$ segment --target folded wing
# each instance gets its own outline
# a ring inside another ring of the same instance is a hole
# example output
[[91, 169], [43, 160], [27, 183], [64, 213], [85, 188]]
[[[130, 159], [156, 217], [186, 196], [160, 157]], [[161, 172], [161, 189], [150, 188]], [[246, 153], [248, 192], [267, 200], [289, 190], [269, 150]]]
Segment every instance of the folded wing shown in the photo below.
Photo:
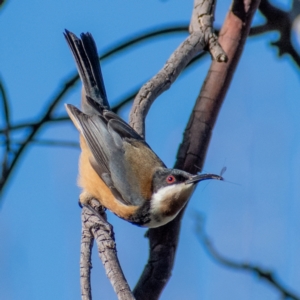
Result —
[[[73, 122], [85, 139], [90, 150], [93, 156], [90, 160], [91, 165], [97, 173], [110, 189], [116, 198], [125, 205], [142, 205], [145, 200], [150, 200], [151, 195], [152, 173], [156, 167], [165, 167], [161, 160], [155, 154], [139, 135], [125, 122], [111, 111], [104, 110], [102, 115], [98, 114], [90, 115], [85, 114], [75, 107], [67, 103], [66, 108]], [[143, 164], [144, 157], [148, 164]]]

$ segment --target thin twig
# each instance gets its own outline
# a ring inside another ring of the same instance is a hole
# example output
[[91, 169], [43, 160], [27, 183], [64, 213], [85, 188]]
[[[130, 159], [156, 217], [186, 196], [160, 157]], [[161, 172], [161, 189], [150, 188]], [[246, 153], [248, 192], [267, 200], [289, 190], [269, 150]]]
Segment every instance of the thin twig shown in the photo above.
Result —
[[[39, 121], [30, 122], [26, 121], [27, 122], [16, 123], [18, 124], [12, 125], [10, 127], [10, 131], [14, 131], [22, 129], [28, 128], [28, 129], [36, 127], [39, 122]], [[45, 121], [45, 125], [46, 123], [59, 122], [65, 122], [65, 121], [69, 122], [70, 120], [69, 116], [65, 115], [66, 116], [58, 116], [60, 117], [54, 116], [49, 119]], [[4, 134], [5, 130], [6, 129], [0, 129], [0, 134]]]
[[[268, 1], [264, 0], [261, 5], [260, 10], [264, 14], [268, 21], [265, 25], [254, 27], [250, 33], [252, 35], [260, 34], [274, 30], [280, 31], [281, 35], [280, 40], [272, 44], [276, 46], [280, 49], [280, 54], [286, 53], [290, 55], [300, 68], [300, 57], [292, 45], [290, 40], [291, 20], [290, 16], [292, 11], [287, 13], [271, 5]], [[5, 175], [0, 178], [0, 194], [3, 189], [5, 184], [9, 177], [22, 153], [26, 148], [31, 139], [34, 138], [41, 126], [48, 122], [67, 121], [67, 117], [57, 118], [53, 117], [53, 111], [57, 105], [70, 89], [72, 87], [76, 84], [79, 78], [77, 74], [73, 76], [64, 84], [62, 89], [52, 101], [47, 113], [40, 121], [31, 123], [23, 123], [8, 127], [9, 130], [14, 130], [22, 128], [32, 128], [32, 133], [28, 135], [28, 139], [24, 140], [25, 145], [18, 150], [9, 167]], [[124, 41], [108, 50], [102, 55], [102, 58], [106, 58], [118, 52], [145, 40], [165, 34], [182, 32], [186, 32], [189, 26], [185, 25], [179, 25], [177, 26], [172, 26], [143, 33], [136, 37], [128, 41]], [[7, 129], [0, 129], [0, 134], [6, 134]], [[5, 145], [9, 148], [9, 144]]]
[[[118, 103], [111, 107], [112, 112], [118, 113], [120, 109], [121, 109], [136, 97], [141, 85], [139, 85], [135, 88], [134, 88], [123, 96], [122, 95], [121, 99], [116, 101]], [[25, 122], [10, 126], [10, 131], [13, 131], [26, 128], [32, 128], [36, 127], [39, 122], [40, 121], [35, 121], [37, 122]], [[70, 122], [70, 119], [68, 115], [64, 115], [66, 116], [51, 116], [50, 119], [46, 120], [45, 123], [67, 122]], [[207, 52], [201, 52], [188, 63], [186, 67], [182, 72], [183, 73], [186, 71], [195, 64], [198, 60], [202, 58], [208, 54]], [[5, 129], [0, 129], [0, 134], [4, 134], [5, 133]]]
[[[64, 86], [50, 102], [50, 104], [39, 121], [32, 125], [31, 131], [24, 140], [23, 143], [16, 152], [10, 164], [6, 169], [5, 176], [1, 176], [0, 181], [0, 193], [2, 192], [6, 183], [10, 177], [18, 161], [26, 148], [29, 144], [31, 140], [35, 137], [44, 124], [50, 121], [53, 117], [54, 112], [57, 106], [66, 95], [75, 85], [78, 81], [79, 77], [77, 73], [62, 85]], [[157, 31], [143, 33], [136, 37], [128, 41], [122, 42], [108, 50], [101, 56], [101, 60], [107, 58], [138, 43], [157, 36], [167, 34], [176, 33], [180, 32], [187, 31], [187, 26], [173, 26], [165, 28], [156, 30]]]
[[[53, 146], [64, 147], [79, 148], [79, 144], [78, 142], [66, 141], [53, 140], [39, 139], [33, 139], [29, 142], [32, 143], [33, 143], [37, 145], [46, 146]], [[19, 140], [11, 140], [11, 144], [14, 145], [19, 145], [19, 146], [23, 144], [23, 141]], [[2, 142], [0, 140], [0, 146], [6, 144], [6, 141]]]
[[[253, 37], [254, 36], [259, 35], [270, 32], [270, 31], [274, 31], [274, 27], [273, 27], [268, 24], [263, 25], [255, 26], [250, 29], [249, 36]], [[37, 126], [37, 122], [22, 122], [22, 123], [11, 125], [9, 129], [12, 131], [20, 129], [33, 127]], [[116, 102], [120, 102], [111, 109], [116, 113], [123, 105], [127, 104], [131, 95], [135, 98], [134, 92], [130, 93], [129, 91], [128, 96], [122, 97], [124, 99]], [[164, 32], [168, 33], [170, 30], [170, 33], [176, 33], [175, 28], [171, 28], [167, 29], [163, 29], [153, 33], [153, 36], [150, 32], [147, 36], [144, 36], [143, 38], [147, 38], [157, 36], [158, 32], [161, 34]], [[69, 116], [56, 117], [52, 117], [45, 122], [59, 122], [70, 121]], [[200, 58], [207, 55], [209, 52], [201, 52], [189, 62], [187, 66], [184, 70], [185, 70], [192, 64]], [[183, 32], [187, 31], [188, 26], [181, 26], [183, 27], [177, 26], [180, 33], [180, 28], [184, 29]], [[0, 134], [5, 134], [5, 128], [0, 129]], [[144, 41], [141, 37], [138, 37], [136, 42], [139, 41]], [[215, 31], [217, 34], [220, 30], [216, 27]], [[117, 46], [123, 49], [125, 47], [125, 43], [123, 46]], [[72, 81], [73, 76], [69, 79], [66, 81]], [[124, 101], [124, 104], [122, 102]]]
[[6, 2], [6, 0], [0, 0], [0, 9], [3, 8], [3, 7]]
[[292, 43], [291, 39], [291, 35], [293, 23], [294, 20], [297, 16], [299, 12], [293, 13], [293, 9], [296, 9], [296, 5], [293, 6], [290, 11], [287, 12], [280, 9], [271, 4], [269, 0], [262, 0], [259, 9], [264, 16], [267, 20], [266, 26], [268, 26], [269, 30], [274, 30], [279, 31], [280, 35], [279, 39], [271, 43], [271, 45], [276, 46], [279, 51], [279, 56], [282, 56], [284, 54], [288, 54], [294, 61], [300, 68], [300, 55], [295, 49]]
[[9, 164], [9, 158], [11, 145], [10, 136], [10, 129], [9, 131], [10, 125], [10, 116], [9, 101], [2, 80], [0, 80], [0, 93], [2, 101], [3, 111], [5, 124], [4, 125], [5, 146], [6, 146], [5, 152], [3, 156], [3, 159], [1, 164], [2, 166], [1, 177], [5, 177], [6, 176]]
[[4, 117], [5, 121], [5, 125], [6, 125], [8, 129], [10, 125], [10, 115], [9, 102], [3, 83], [1, 79], [0, 81], [0, 93], [2, 101]]
[[[172, 26], [144, 33], [138, 34], [133, 37], [117, 43], [116, 45], [111, 47], [107, 50], [101, 55], [100, 54], [100, 59], [103, 60], [108, 58], [138, 43], [157, 36], [174, 33], [183, 32], [187, 31], [187, 26]], [[79, 78], [77, 72], [76, 75], [72, 76], [70, 80], [65, 83], [63, 88], [54, 99], [49, 107], [47, 112], [47, 116], [51, 114], [54, 110], [57, 105], [64, 96], [70, 89], [72, 87], [78, 82]]]
[[[37, 139], [33, 139], [29, 142], [37, 145], [48, 146], [53, 146], [70, 147], [79, 148], [79, 143], [77, 142], [61, 141], [53, 140]], [[129, 92], [127, 95], [123, 96], [121, 100], [117, 101], [118, 103], [112, 107], [112, 112], [118, 113], [121, 108], [132, 101], [139, 91], [139, 87], [136, 88]], [[186, 71], [196, 63], [201, 58], [208, 54], [207, 52], [202, 52], [199, 54], [190, 61], [182, 73]], [[35, 127], [37, 123], [35, 122], [31, 123], [27, 123], [16, 124], [18, 125], [11, 126], [11, 130], [15, 130], [19, 129]], [[46, 123], [53, 122], [51, 123], [58, 122], [66, 122], [64, 121], [70, 122], [69, 116], [62, 116], [58, 117], [51, 117]], [[20, 140], [12, 140], [11, 143], [12, 144], [21, 146], [24, 142]], [[6, 145], [6, 141], [0, 143], [0, 145]], [[2, 132], [0, 130], [0, 135]]]
[[218, 263], [226, 267], [233, 269], [244, 271], [251, 273], [255, 275], [259, 278], [261, 278], [265, 280], [279, 292], [285, 299], [289, 299], [300, 300], [300, 297], [290, 291], [285, 287], [283, 285], [276, 277], [274, 273], [269, 270], [267, 270], [255, 265], [247, 263], [239, 263], [230, 259], [226, 258], [215, 249], [211, 240], [206, 233], [204, 229], [203, 223], [203, 217], [200, 215], [197, 216], [196, 230], [196, 234], [204, 248], [210, 257]]

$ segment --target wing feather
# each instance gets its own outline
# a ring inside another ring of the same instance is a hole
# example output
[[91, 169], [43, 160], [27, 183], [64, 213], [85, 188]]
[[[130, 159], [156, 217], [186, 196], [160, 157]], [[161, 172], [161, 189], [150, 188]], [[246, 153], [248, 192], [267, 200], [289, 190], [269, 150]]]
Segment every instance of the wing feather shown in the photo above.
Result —
[[74, 106], [67, 104], [67, 110], [73, 122], [83, 136], [93, 156], [90, 160], [91, 165], [97, 173], [110, 189], [116, 198], [123, 203], [129, 205], [140, 205], [144, 203], [143, 193], [140, 190], [140, 186], [135, 183], [137, 179], [129, 162], [126, 161], [125, 156], [125, 147], [131, 146], [109, 125], [113, 120], [107, 121], [104, 117], [97, 115], [86, 115]]
[[74, 34], [66, 30], [65, 35], [67, 41], [75, 59], [78, 71], [84, 86], [85, 94], [82, 99], [82, 106], [83, 112], [71, 105], [66, 105], [67, 111], [71, 119], [84, 138], [88, 147], [91, 151], [90, 164], [110, 190], [117, 200], [125, 204], [142, 206], [147, 199], [151, 198], [152, 178], [152, 173], [156, 167], [164, 167], [163, 163], [151, 149], [140, 135], [118, 116], [110, 111], [98, 57], [97, 49], [91, 34], [81, 34], [81, 39], [77, 38]]

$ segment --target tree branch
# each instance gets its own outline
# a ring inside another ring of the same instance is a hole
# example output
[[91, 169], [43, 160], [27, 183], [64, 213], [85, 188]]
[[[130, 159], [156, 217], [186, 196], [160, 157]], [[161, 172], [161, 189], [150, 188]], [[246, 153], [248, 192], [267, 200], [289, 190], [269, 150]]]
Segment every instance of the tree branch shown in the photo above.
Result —
[[[26, 137], [22, 143], [19, 148], [14, 154], [14, 156], [10, 164], [5, 169], [5, 173], [0, 178], [0, 194], [1, 194], [17, 163], [21, 157], [25, 150], [29, 144], [35, 137], [39, 131], [47, 122], [52, 121], [54, 112], [57, 106], [66, 95], [71, 89], [78, 82], [79, 78], [78, 74], [71, 76], [72, 77], [63, 84], [63, 88], [58, 91], [58, 92], [50, 102], [46, 110], [38, 122], [35, 123], [30, 126], [31, 131]], [[187, 26], [172, 26], [150, 32], [143, 33], [137, 36], [123, 42], [119, 43], [106, 51], [101, 57], [101, 59], [105, 59], [138, 43], [157, 36], [167, 34], [182, 32], [187, 31]]]
[[284, 299], [289, 299], [300, 300], [300, 297], [291, 292], [279, 282], [274, 273], [274, 272], [269, 271], [255, 265], [250, 264], [246, 263], [239, 263], [229, 259], [220, 254], [215, 248], [212, 243], [210, 238], [207, 235], [204, 229], [203, 223], [203, 218], [200, 214], [197, 218], [197, 224], [196, 230], [197, 236], [206, 251], [211, 258], [221, 265], [229, 268], [248, 272], [253, 274], [260, 278], [264, 279], [280, 293]]
[[[43, 139], [33, 139], [29, 142], [32, 143], [33, 143], [37, 145], [46, 146], [51, 146], [66, 147], [79, 148], [79, 144], [78, 142], [66, 141], [60, 140], [62, 141], [57, 140]], [[23, 144], [23, 141], [19, 140], [11, 140], [11, 144], [14, 145], [19, 145], [19, 146]], [[6, 142], [7, 141], [2, 142], [0, 140], [0, 146], [4, 144], [5, 146]]]
[[114, 239], [114, 234], [112, 226], [107, 222], [104, 208], [100, 204], [95, 198], [90, 201], [91, 208], [96, 211], [96, 215], [89, 209], [83, 206], [82, 213], [82, 234], [80, 268], [81, 266], [81, 282], [82, 300], [91, 300], [90, 273], [91, 265], [90, 261], [91, 257], [92, 237], [95, 239], [98, 247], [98, 254], [105, 268], [106, 274], [110, 281], [119, 300], [134, 300], [134, 299], [124, 275], [118, 260], [116, 246]]
[[80, 275], [81, 297], [82, 300], [91, 300], [92, 298], [90, 279], [91, 270], [92, 266], [91, 259], [92, 250], [94, 239], [89, 226], [90, 224], [89, 218], [91, 217], [91, 212], [85, 207], [83, 207], [81, 214], [82, 226], [81, 243], [80, 266]]
[[190, 29], [191, 33], [187, 38], [174, 52], [161, 70], [149, 81], [141, 88], [135, 99], [130, 115], [130, 124], [141, 136], [145, 136], [145, 118], [154, 100], [162, 93], [168, 89], [177, 78], [181, 72], [197, 53], [208, 47], [213, 58], [220, 62], [225, 62], [227, 58], [224, 52], [218, 43], [216, 37], [212, 32], [213, 13], [214, 1], [210, 0], [195, 0]]
[[10, 125], [10, 114], [9, 103], [5, 89], [2, 80], [0, 80], [0, 93], [2, 101], [3, 111], [5, 124], [4, 125], [5, 146], [6, 146], [5, 152], [3, 156], [3, 159], [1, 165], [2, 165], [1, 176], [2, 177], [6, 176], [7, 171], [9, 163], [10, 147], [11, 142], [10, 139], [10, 133], [9, 129]]
[[[293, 7], [291, 11], [287, 13], [273, 6], [267, 0], [263, 0], [260, 9], [260, 10], [267, 19], [267, 23], [253, 28], [250, 33], [252, 35], [261, 34], [273, 30], [278, 30], [281, 34], [280, 40], [273, 43], [273, 45], [279, 47], [279, 54], [281, 55], [285, 53], [289, 54], [298, 66], [300, 68], [300, 56], [294, 48], [290, 40], [290, 32], [293, 19], [296, 15]], [[64, 83], [62, 88], [50, 103], [45, 115], [37, 122], [28, 123], [23, 123], [8, 127], [0, 130], [0, 134], [6, 134], [8, 129], [9, 131], [24, 128], [31, 128], [32, 132], [24, 139], [23, 143], [24, 145], [17, 150], [9, 165], [2, 168], [6, 170], [5, 175], [0, 177], [0, 193], [1, 193], [15, 166], [24, 151], [30, 142], [36, 135], [41, 127], [48, 122], [67, 121], [67, 117], [54, 117], [53, 112], [59, 102], [65, 97], [67, 93], [79, 80], [77, 73]], [[107, 58], [120, 51], [146, 40], [160, 35], [177, 33], [182, 32], [186, 32], [188, 27], [187, 25], [176, 25], [174, 26], [167, 26], [161, 29], [151, 30], [147, 32], [139, 34], [137, 37], [133, 37], [120, 43], [110, 48], [102, 54], [102, 59]], [[199, 16], [199, 7], [193, 11], [192, 19], [197, 19], [195, 11], [198, 11]], [[7, 165], [7, 154], [3, 159], [4, 163], [3, 166]], [[8, 149], [10, 144], [5, 144]], [[209, 19], [209, 14], [206, 18]], [[206, 26], [205, 21], [203, 26]]]
[[[183, 141], [179, 148], [175, 167], [192, 173], [196, 172], [195, 165], [202, 168], [204, 161], [212, 130], [220, 107], [230, 83], [231, 79], [240, 57], [246, 39], [248, 35], [252, 18], [259, 4], [259, 0], [249, 1], [240, 2], [242, 1], [234, 1], [222, 27], [220, 34], [219, 41], [228, 56], [228, 64], [223, 64], [213, 61], [198, 98], [196, 102], [185, 131]], [[161, 292], [170, 277], [174, 262], [183, 211], [173, 221], [161, 227], [149, 230], [148, 234], [150, 247], [150, 252], [147, 264], [133, 293], [137, 299], [158, 299]], [[148, 298], [150, 292], [152, 297]]]
[[296, 11], [296, 5], [294, 5], [290, 11], [286, 12], [274, 6], [267, 0], [262, 0], [259, 9], [260, 11], [267, 20], [266, 26], [267, 26], [269, 30], [275, 30], [279, 32], [280, 36], [278, 40], [270, 44], [278, 48], [280, 57], [284, 54], [288, 54], [300, 68], [300, 56], [294, 47], [291, 41], [291, 35], [293, 23], [295, 19], [299, 14], [300, 12]]

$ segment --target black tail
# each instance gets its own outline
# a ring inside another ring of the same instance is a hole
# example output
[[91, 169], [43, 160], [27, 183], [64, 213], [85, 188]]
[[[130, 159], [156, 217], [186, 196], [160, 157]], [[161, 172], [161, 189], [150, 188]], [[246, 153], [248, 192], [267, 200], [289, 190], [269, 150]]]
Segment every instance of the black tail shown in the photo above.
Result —
[[[102, 108], [110, 110], [110, 107], [107, 98], [103, 79], [97, 51], [96, 45], [92, 36], [90, 33], [81, 33], [81, 39], [77, 38], [77, 36], [66, 29], [64, 35], [71, 50], [75, 59], [76, 65], [85, 90], [87, 96], [91, 98], [99, 104]], [[88, 114], [93, 114], [95, 108], [90, 106], [90, 105], [83, 96], [82, 103], [82, 111]]]

